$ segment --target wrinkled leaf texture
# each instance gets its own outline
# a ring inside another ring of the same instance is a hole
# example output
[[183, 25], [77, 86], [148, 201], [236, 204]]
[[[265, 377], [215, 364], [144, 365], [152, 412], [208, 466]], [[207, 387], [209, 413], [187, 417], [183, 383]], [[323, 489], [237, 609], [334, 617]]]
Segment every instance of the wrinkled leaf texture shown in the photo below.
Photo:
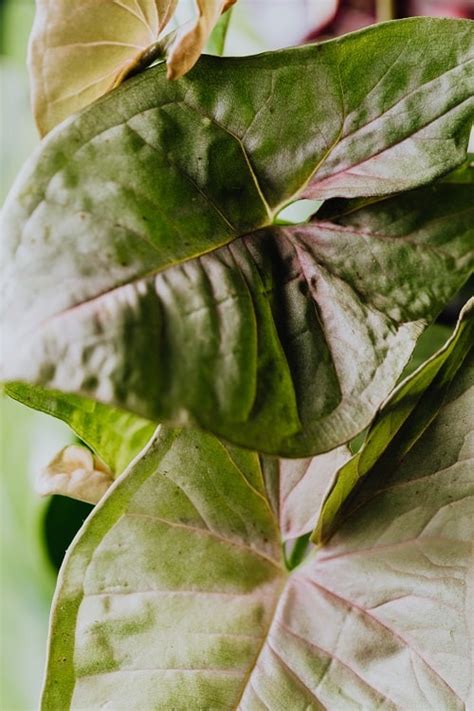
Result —
[[95, 511], [74, 544], [61, 571], [52, 622], [48, 671], [42, 709], [97, 708], [106, 703], [117, 709], [188, 708], [240, 709], [337, 708], [465, 708], [470, 692], [469, 615], [468, 579], [473, 535], [472, 423], [473, 361], [465, 340], [459, 339], [457, 352], [445, 359], [443, 397], [433, 401], [436, 411], [428, 420], [415, 409], [398, 433], [398, 456], [387, 461], [382, 471], [375, 463], [343, 511], [338, 530], [325, 547], [314, 552], [289, 575], [283, 567], [279, 538], [279, 523], [268, 501], [257, 455], [227, 445], [204, 433], [163, 429], [144, 457], [119, 480]]
[[336, 41], [244, 59], [203, 58], [187, 78], [166, 83], [162, 67], [151, 69], [67, 122], [47, 140], [19, 178], [4, 210], [4, 232], [7, 249], [4, 315], [8, 336], [3, 378], [66, 391], [130, 411], [148, 420], [200, 426], [237, 444], [284, 456], [306, 456], [329, 450], [346, 441], [366, 426], [397, 380], [421, 330], [463, 283], [473, 266], [468, 244], [472, 236], [472, 186], [452, 183], [374, 202], [303, 226], [279, 227], [269, 225], [282, 206], [296, 197], [368, 196], [398, 191], [428, 181], [463, 160], [472, 108], [472, 25], [465, 21], [418, 19], [371, 28]]

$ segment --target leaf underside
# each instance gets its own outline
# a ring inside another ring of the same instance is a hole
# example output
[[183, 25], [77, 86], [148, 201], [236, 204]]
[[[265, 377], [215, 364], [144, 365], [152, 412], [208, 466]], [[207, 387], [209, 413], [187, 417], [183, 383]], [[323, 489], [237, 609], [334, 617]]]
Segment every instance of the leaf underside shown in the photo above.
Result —
[[73, 3], [62, 0], [37, 0], [35, 19], [30, 37], [28, 63], [34, 115], [41, 134], [45, 134], [71, 114], [86, 106], [110, 90], [135, 66], [147, 48], [156, 40], [175, 10], [177, 0], [110, 0], [98, 2], [94, 0], [77, 0]]
[[[339, 529], [325, 548], [311, 554], [304, 563], [288, 575], [280, 557], [278, 521], [267, 499], [257, 455], [225, 445], [208, 434], [164, 429], [146, 454], [117, 484], [98, 507], [74, 545], [61, 572], [52, 625], [50, 657], [42, 708], [97, 708], [106, 703], [117, 709], [187, 708], [240, 709], [337, 708], [463, 708], [469, 695], [469, 652], [466, 586], [473, 534], [472, 419], [468, 417], [472, 403], [473, 368], [472, 355], [461, 365], [451, 359], [453, 382], [438, 413], [410, 448], [379, 471], [374, 467], [344, 510]], [[412, 430], [420, 424], [415, 410], [405, 426]]]

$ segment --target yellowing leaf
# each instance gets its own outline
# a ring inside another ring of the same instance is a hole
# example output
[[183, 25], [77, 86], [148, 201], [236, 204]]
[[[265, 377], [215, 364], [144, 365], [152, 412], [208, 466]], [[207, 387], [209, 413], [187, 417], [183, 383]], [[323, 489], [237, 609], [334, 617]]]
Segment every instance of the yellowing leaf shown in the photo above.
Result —
[[210, 35], [221, 14], [234, 4], [237, 0], [196, 0], [198, 11], [198, 16], [190, 28], [187, 24], [179, 31], [169, 50], [167, 62], [168, 68], [167, 75], [169, 79], [176, 79], [183, 75], [191, 69], [199, 58]]
[[174, 12], [178, 0], [75, 0], [37, 0], [37, 10], [30, 41], [28, 58], [34, 115], [40, 132], [42, 136], [71, 114], [89, 104], [118, 84], [137, 64], [148, 47], [155, 42]]
[[36, 481], [36, 489], [39, 494], [45, 496], [55, 494], [66, 496], [95, 504], [100, 500], [114, 480], [111, 472], [85, 447], [72, 445], [62, 449], [54, 458], [47, 467], [42, 470]]

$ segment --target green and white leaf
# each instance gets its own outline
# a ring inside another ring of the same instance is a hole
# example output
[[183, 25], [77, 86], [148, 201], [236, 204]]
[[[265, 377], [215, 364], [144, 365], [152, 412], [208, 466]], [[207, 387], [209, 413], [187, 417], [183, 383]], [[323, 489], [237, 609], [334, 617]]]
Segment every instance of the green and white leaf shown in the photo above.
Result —
[[[145, 711], [158, 708], [267, 709], [376, 708], [464, 709], [470, 694], [468, 582], [473, 534], [472, 421], [473, 362], [471, 357], [458, 370], [439, 412], [409, 449], [386, 465], [382, 476], [373, 469], [344, 510], [339, 529], [325, 548], [313, 553], [289, 575], [284, 569], [280, 554], [278, 523], [267, 499], [257, 455], [226, 446], [208, 434], [163, 430], [143, 458], [114, 485], [86, 524], [69, 553], [60, 575], [52, 623], [48, 671], [43, 699], [43, 710], [97, 708], [107, 704], [115, 709]], [[418, 425], [416, 409], [407, 422], [413, 431]]]
[[468, 240], [472, 239], [472, 188], [468, 185], [439, 187], [434, 207], [431, 192], [396, 198], [361, 210], [354, 226], [350, 217], [291, 228], [269, 226], [281, 207], [299, 196], [367, 195], [395, 192], [430, 180], [463, 160], [473, 108], [470, 65], [474, 42], [470, 22], [422, 18], [375, 27], [331, 42], [240, 59], [203, 58], [185, 79], [169, 83], [162, 67], [150, 69], [66, 123], [46, 139], [13, 188], [3, 213], [3, 327], [6, 334], [3, 378], [74, 393], [157, 422], [199, 425], [237, 444], [280, 455], [306, 456], [332, 449], [364, 429], [397, 380], [421, 331], [463, 283], [470, 270]]
[[[93, 299], [44, 318], [18, 341], [10, 336], [11, 356], [6, 358], [6, 378], [29, 380], [44, 387], [37, 390], [16, 384], [16, 398], [76, 421], [76, 430], [115, 471], [122, 471], [110, 459], [117, 450], [112, 439], [107, 453], [91, 440], [95, 424], [119, 418], [121, 442], [127, 443], [123, 420], [130, 417], [130, 426], [151, 437], [151, 421], [200, 426], [235, 443], [269, 453], [293, 457], [328, 451], [351, 439], [370, 422], [378, 406], [391, 391], [411, 353], [419, 333], [465, 282], [473, 265], [473, 198], [471, 184], [449, 182], [368, 203], [329, 201], [313, 221], [300, 226], [268, 227], [201, 257], [170, 268], [157, 275], [118, 288]], [[113, 411], [98, 404], [95, 412], [90, 401], [64, 395], [56, 408], [58, 390], [67, 390], [112, 405]], [[47, 285], [45, 296], [36, 295], [34, 304], [51, 308]], [[17, 296], [27, 282], [18, 280], [13, 288]], [[124, 409], [148, 420], [136, 422]], [[99, 445], [108, 446], [106, 429]], [[11, 302], [12, 311], [19, 315], [19, 304]], [[47, 387], [56, 391], [49, 404]], [[85, 408], [87, 423], [81, 420]]]

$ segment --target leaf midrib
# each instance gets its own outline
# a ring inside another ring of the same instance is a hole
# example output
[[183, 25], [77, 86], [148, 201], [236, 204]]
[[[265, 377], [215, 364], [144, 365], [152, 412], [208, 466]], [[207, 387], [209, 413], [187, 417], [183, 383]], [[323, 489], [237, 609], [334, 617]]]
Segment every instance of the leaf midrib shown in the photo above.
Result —
[[[171, 262], [159, 268], [154, 268], [131, 279], [127, 279], [90, 297], [68, 306], [46, 317], [28, 331], [23, 332], [23, 336], [31, 335], [42, 329], [50, 322], [69, 314], [75, 310], [88, 306], [127, 287], [133, 287], [141, 282], [164, 273], [173, 268], [194, 260], [230, 245], [235, 241], [248, 237], [250, 233], [244, 233], [225, 240], [221, 243], [214, 244], [205, 251], [201, 251], [188, 257]], [[320, 228], [324, 230], [349, 234], [362, 238], [373, 238], [400, 244], [407, 243], [423, 251], [429, 251], [449, 261], [458, 262], [454, 256], [437, 246], [419, 242], [412, 238], [413, 232], [405, 235], [389, 235], [373, 230], [364, 230], [348, 225], [343, 225], [326, 220], [320, 222], [316, 220], [312, 223], [306, 223], [278, 228], [292, 244], [298, 256], [299, 249], [306, 251], [304, 244], [297, 243], [297, 237], [293, 233], [309, 227]], [[459, 213], [455, 213], [432, 220], [427, 224], [456, 218], [461, 214], [472, 212], [473, 208], [469, 208]], [[318, 267], [326, 270], [339, 280], [341, 276], [330, 270], [325, 262], [317, 261]], [[272, 232], [275, 228], [274, 224], [255, 229], [255, 232]], [[150, 246], [155, 247], [153, 243], [142, 234], [135, 232], [136, 236], [145, 240]], [[377, 203], [388, 200], [393, 196], [378, 199]], [[301, 273], [309, 284], [303, 268]], [[131, 231], [128, 227], [121, 225], [124, 230]], [[351, 283], [351, 288], [357, 292], [355, 285]], [[316, 316], [320, 322], [319, 314], [316, 308]], [[308, 253], [310, 258], [314, 259], [313, 253]], [[49, 203], [54, 203], [48, 198]]]
[[[152, 106], [153, 110], [160, 110], [168, 105], [184, 105], [190, 110], [205, 117], [235, 140], [238, 144], [244, 156], [253, 183], [267, 214], [267, 219], [254, 227], [254, 231], [269, 226], [282, 206], [289, 203], [302, 193], [314, 176], [327, 161], [329, 155], [349, 137], [355, 133], [343, 135], [345, 120], [342, 121], [340, 133], [336, 139], [313, 169], [308, 178], [292, 196], [273, 209], [269, 206], [244, 144], [242, 138], [215, 118], [187, 101], [184, 93], [184, 98], [165, 101], [157, 106]], [[245, 233], [238, 234], [234, 227], [214, 202], [195, 183], [186, 173], [180, 170], [184, 177], [192, 182], [193, 188], [203, 196], [210, 207], [234, 234], [226, 236], [219, 244], [214, 244], [208, 249], [176, 260], [158, 268], [153, 268], [148, 273], [144, 271], [131, 280], [127, 279], [121, 284], [117, 284], [108, 288], [102, 292], [70, 306], [46, 319], [53, 318], [59, 316], [73, 308], [85, 304], [124, 286], [159, 273], [177, 265], [182, 264], [214, 251], [230, 243], [234, 240], [243, 237]], [[113, 124], [94, 134], [67, 156], [68, 160], [74, 159], [75, 154], [107, 131], [125, 125], [135, 132], [145, 144], [157, 152], [157, 147], [146, 141], [143, 136], [130, 126], [130, 121], [137, 116], [141, 115], [145, 111], [139, 111], [123, 121]], [[417, 92], [425, 86], [440, 80], [445, 75], [473, 61], [469, 59], [458, 64], [400, 98], [397, 102], [383, 113], [373, 119], [369, 123], [378, 120], [409, 96]], [[44, 189], [42, 197], [30, 213], [21, 230], [21, 239], [32, 215], [38, 206], [45, 202], [55, 203], [47, 195], [49, 186], [53, 180], [64, 167], [60, 166], [50, 177]], [[136, 233], [138, 237], [143, 238], [155, 251], [159, 252], [157, 246], [148, 238], [140, 233]], [[381, 152], [389, 149], [406, 139], [406, 137], [390, 146], [386, 146]], [[351, 167], [328, 176], [329, 179], [352, 168]], [[341, 83], [341, 102], [344, 107], [344, 94]], [[454, 108], [458, 108], [471, 99], [469, 98]], [[435, 121], [447, 113], [445, 112], [428, 123]], [[106, 96], [99, 103], [105, 102], [110, 98]], [[369, 124], [360, 127], [356, 132], [362, 130]], [[141, 80], [147, 79], [145, 72]], [[127, 227], [123, 226], [123, 230], [130, 231]], [[93, 218], [96, 213], [89, 213]], [[340, 69], [338, 64], [338, 71], [340, 77]], [[174, 163], [175, 168], [180, 168]], [[86, 108], [85, 113], [90, 110]]]

